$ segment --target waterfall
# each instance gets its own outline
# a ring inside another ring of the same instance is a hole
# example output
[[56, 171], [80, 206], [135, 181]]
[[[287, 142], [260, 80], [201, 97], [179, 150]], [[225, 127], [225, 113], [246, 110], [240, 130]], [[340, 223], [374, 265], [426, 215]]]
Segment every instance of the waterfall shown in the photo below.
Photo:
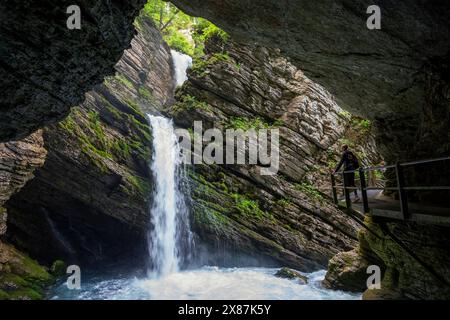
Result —
[[175, 75], [176, 85], [177, 87], [183, 85], [183, 84], [188, 78], [186, 72], [186, 71], [192, 64], [192, 58], [189, 56], [185, 54], [180, 53], [174, 50], [171, 50], [171, 53], [173, 61], [175, 71]]
[[188, 221], [188, 212], [181, 188], [182, 169], [181, 162], [180, 149], [174, 129], [172, 121], [164, 117], [148, 115], [153, 132], [153, 155], [151, 167], [155, 181], [155, 189], [153, 193], [153, 205], [151, 210], [152, 224], [153, 228], [150, 232], [149, 239], [149, 243], [150, 255], [153, 266], [151, 272], [151, 276], [163, 276], [178, 271], [180, 267], [180, 263], [189, 255], [192, 239]]

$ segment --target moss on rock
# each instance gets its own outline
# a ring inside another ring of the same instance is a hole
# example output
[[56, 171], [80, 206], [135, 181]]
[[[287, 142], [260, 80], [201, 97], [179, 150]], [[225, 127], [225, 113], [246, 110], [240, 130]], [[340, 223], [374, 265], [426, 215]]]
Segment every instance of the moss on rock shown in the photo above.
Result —
[[283, 268], [276, 272], [275, 275], [276, 276], [282, 278], [293, 280], [294, 279], [298, 279], [300, 284], [307, 284], [308, 282], [308, 278], [295, 270], [284, 267]]
[[4, 243], [0, 243], [0, 299], [17, 300], [30, 300], [43, 299], [45, 296], [45, 291], [46, 287], [54, 283], [54, 277], [48, 273], [46, 269], [40, 265], [34, 260], [9, 245]]

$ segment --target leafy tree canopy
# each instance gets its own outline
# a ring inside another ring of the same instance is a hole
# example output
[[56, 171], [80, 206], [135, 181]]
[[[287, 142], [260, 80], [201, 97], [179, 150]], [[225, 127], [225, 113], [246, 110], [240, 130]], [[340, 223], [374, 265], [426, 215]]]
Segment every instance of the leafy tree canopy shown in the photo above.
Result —
[[172, 49], [189, 55], [193, 57], [199, 57], [204, 55], [204, 44], [206, 40], [212, 36], [220, 36], [224, 41], [228, 40], [228, 34], [207, 20], [202, 18], [191, 17], [180, 10], [170, 3], [160, 0], [149, 0], [143, 10], [143, 14], [152, 19], [157, 27], [160, 31], [164, 39]]

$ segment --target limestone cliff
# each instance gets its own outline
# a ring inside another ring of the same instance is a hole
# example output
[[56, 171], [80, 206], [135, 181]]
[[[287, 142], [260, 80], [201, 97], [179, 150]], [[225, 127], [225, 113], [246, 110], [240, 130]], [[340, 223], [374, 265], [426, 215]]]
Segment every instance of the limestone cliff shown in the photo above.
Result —
[[348, 121], [329, 93], [311, 81], [278, 52], [259, 46], [244, 45], [214, 37], [206, 45], [207, 55], [195, 63], [189, 74], [189, 80], [177, 94], [177, 103], [166, 110], [179, 126], [191, 129], [194, 121], [203, 121], [204, 130], [212, 127], [221, 128], [278, 128], [280, 132], [280, 172], [274, 176], [262, 176], [259, 171], [260, 167], [234, 165], [218, 166], [196, 165], [191, 171], [195, 230], [208, 253], [206, 262], [228, 265], [260, 263], [278, 265], [282, 264], [307, 271], [325, 267], [330, 257], [343, 248], [351, 248], [356, 242], [356, 226], [354, 222], [330, 204], [327, 195], [319, 192], [312, 186], [304, 183], [304, 176], [315, 168], [315, 163], [343, 134]]
[[[359, 246], [351, 252], [340, 253], [331, 260], [324, 285], [331, 288], [364, 292], [364, 299], [450, 299], [449, 291], [450, 285], [448, 281], [450, 275], [449, 228], [429, 225], [389, 221], [374, 217], [367, 217], [365, 223], [369, 230], [361, 230], [359, 237]], [[368, 290], [366, 284], [367, 276], [367, 267], [371, 265], [379, 266], [382, 272], [381, 289]]]
[[43, 146], [42, 130], [39, 130], [23, 140], [5, 143], [0, 143], [0, 299], [35, 299], [42, 298], [44, 287], [52, 282], [52, 278], [44, 268], [40, 266], [36, 262], [14, 248], [3, 240], [5, 234], [7, 229], [7, 210], [3, 207], [5, 203], [12, 195], [20, 190], [33, 176], [35, 169], [43, 165], [46, 155], [46, 151]]
[[[1, 110], [0, 121], [0, 142], [23, 138], [47, 124], [54, 123], [68, 115], [70, 107], [80, 104], [83, 100], [84, 94], [97, 84], [102, 82], [104, 77], [114, 72], [114, 66], [128, 47], [134, 35], [133, 22], [145, 0], [101, 1], [63, 1], [33, 0], [29, 1], [7, 0], [0, 3], [0, 68], [2, 93], [0, 97]], [[66, 13], [68, 7], [75, 4], [81, 8], [81, 30], [69, 30], [65, 24], [70, 15]]]

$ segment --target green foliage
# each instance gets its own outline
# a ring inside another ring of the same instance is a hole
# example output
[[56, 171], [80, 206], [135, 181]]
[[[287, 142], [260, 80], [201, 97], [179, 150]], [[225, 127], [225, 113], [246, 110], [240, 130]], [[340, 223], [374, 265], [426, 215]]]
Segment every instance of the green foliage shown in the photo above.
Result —
[[238, 211], [242, 215], [246, 217], [253, 217], [259, 220], [266, 219], [274, 220], [273, 215], [267, 212], [262, 210], [259, 205], [259, 202], [248, 198], [246, 196], [236, 193], [230, 195], [235, 202], [234, 209]]
[[143, 98], [148, 102], [152, 104], [156, 103], [155, 102], [155, 99], [151, 91], [145, 87], [141, 86], [142, 87], [139, 87], [138, 91], [142, 98]]
[[151, 19], [154, 21], [159, 30], [163, 31], [172, 26], [180, 30], [183, 29], [189, 29], [192, 25], [194, 21], [194, 18], [189, 16], [190, 15], [185, 14], [173, 5], [171, 3], [160, 0], [149, 0], [145, 5], [140, 14]]
[[376, 179], [380, 180], [384, 180], [385, 178], [384, 172], [380, 170], [375, 170], [374, 173]]
[[348, 138], [341, 138], [337, 141], [339, 141], [339, 145], [348, 145], [350, 149], [354, 148], [355, 146], [354, 142]]
[[265, 121], [259, 117], [252, 118], [238, 117], [231, 117], [228, 122], [225, 126], [228, 128], [237, 130], [240, 129], [244, 131], [247, 131], [251, 129], [259, 130], [262, 129], [271, 129], [279, 127], [282, 123], [283, 122], [277, 120], [271, 124]]
[[187, 39], [184, 35], [179, 32], [172, 32], [167, 35], [163, 36], [166, 42], [170, 47], [171, 48], [179, 52], [192, 56], [194, 55], [194, 46]]
[[368, 133], [371, 131], [372, 127], [372, 122], [369, 120], [357, 118], [354, 118], [352, 121], [352, 126], [363, 135]]
[[[170, 3], [159, 0], [149, 0], [141, 12], [141, 16], [149, 18], [153, 21], [162, 34], [164, 39], [172, 49], [196, 57], [204, 56], [204, 45], [207, 40], [214, 36], [220, 37], [225, 43], [229, 38], [228, 34], [210, 22], [202, 18], [198, 18], [192, 17], [184, 13]], [[136, 26], [140, 29], [140, 20], [136, 19]], [[192, 38], [186, 34], [190, 33]]]
[[65, 275], [67, 266], [65, 262], [61, 260], [58, 260], [54, 261], [50, 269], [52, 275], [56, 277], [61, 277]]
[[342, 117], [348, 119], [346, 120], [350, 120], [352, 116], [350, 113], [344, 110], [343, 110], [339, 112], [339, 115]]
[[291, 205], [292, 203], [291, 199], [283, 198], [280, 199], [276, 201], [277, 205], [281, 206], [281, 207], [285, 208]]
[[245, 216], [253, 216], [259, 219], [261, 219], [268, 214], [266, 213], [260, 209], [259, 204], [257, 201], [251, 200], [242, 195], [238, 194], [232, 194], [232, 197], [235, 201], [235, 209], [240, 213]]
[[194, 36], [197, 41], [201, 42], [205, 42], [209, 39], [216, 36], [217, 37], [221, 38], [222, 42], [227, 42], [229, 39], [229, 35], [224, 31], [212, 23], [207, 20], [200, 18], [199, 18], [194, 28]]
[[183, 102], [183, 107], [187, 110], [196, 110], [200, 109], [201, 110], [210, 111], [211, 109], [210, 105], [207, 103], [203, 101], [199, 101], [196, 97], [189, 95], [184, 95], [181, 99], [182, 104]]
[[191, 56], [194, 55], [194, 43], [182, 32], [183, 30], [188, 31], [192, 29], [195, 19], [185, 14], [173, 5], [167, 2], [160, 0], [150, 0], [144, 7], [141, 13], [143, 16], [152, 19], [162, 35], [167, 44], [173, 49]]
[[149, 194], [150, 190], [150, 185], [148, 181], [141, 178], [142, 177], [132, 175], [128, 175], [127, 174], [126, 179], [131, 185], [134, 191], [139, 193], [140, 195], [145, 197], [145, 196]]
[[88, 112], [89, 126], [95, 134], [96, 137], [98, 141], [100, 141], [103, 146], [106, 146], [105, 135], [103, 128], [100, 122], [99, 115], [100, 114], [96, 111], [90, 111]]
[[125, 105], [132, 109], [133, 112], [137, 115], [143, 118], [147, 118], [146, 117], [141, 110], [141, 109], [138, 103], [135, 101], [131, 99], [125, 99], [123, 102]]
[[193, 64], [191, 68], [192, 72], [198, 76], [201, 77], [205, 75], [205, 72], [208, 67], [215, 65], [221, 62], [230, 62], [231, 59], [228, 53], [214, 53], [213, 55], [206, 59], [203, 57], [198, 57], [194, 58]]
[[304, 182], [295, 185], [295, 189], [304, 193], [313, 199], [321, 202], [324, 200], [323, 196], [315, 187], [308, 183]]
[[119, 82], [125, 86], [130, 89], [134, 89], [134, 87], [131, 81], [124, 76], [124, 75], [118, 73], [115, 75], [115, 79]]

